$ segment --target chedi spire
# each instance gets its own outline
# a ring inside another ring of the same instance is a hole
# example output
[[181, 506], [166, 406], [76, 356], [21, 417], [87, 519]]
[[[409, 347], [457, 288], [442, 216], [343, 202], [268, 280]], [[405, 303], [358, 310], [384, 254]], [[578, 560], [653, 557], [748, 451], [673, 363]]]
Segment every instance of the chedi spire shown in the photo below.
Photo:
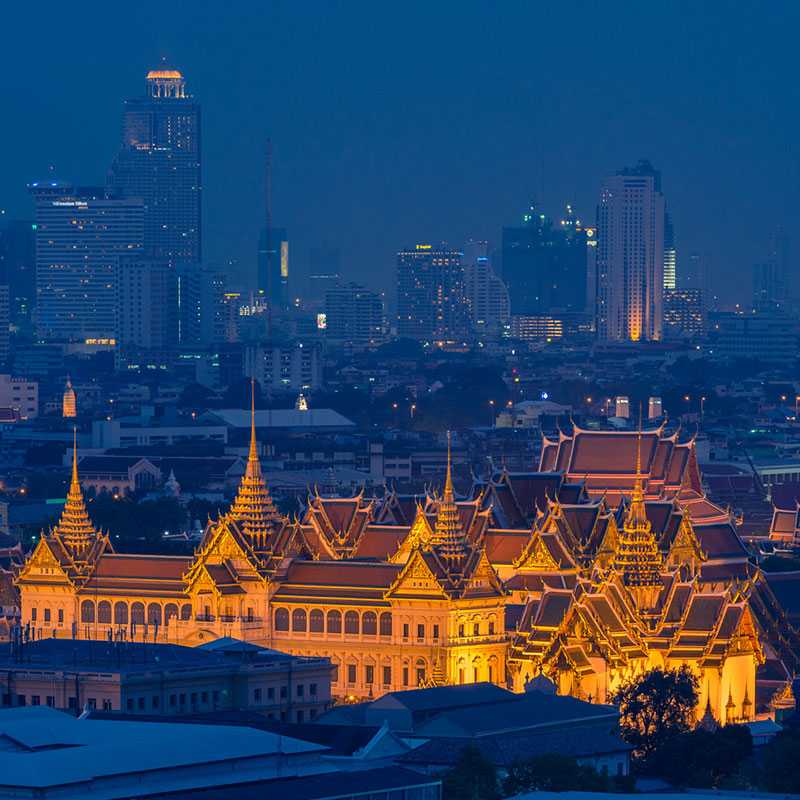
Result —
[[244, 476], [229, 512], [229, 516], [242, 523], [243, 530], [255, 539], [255, 543], [259, 545], [265, 544], [266, 537], [276, 522], [281, 518], [273, 502], [263, 477], [259, 460], [255, 426], [255, 409], [254, 405], [255, 381], [251, 380], [251, 432], [248, 459]]
[[451, 439], [450, 434], [448, 430], [448, 446], [446, 480], [443, 495], [439, 503], [433, 534], [432, 543], [437, 552], [446, 559], [460, 559], [466, 555], [467, 549], [463, 530], [461, 524], [458, 510], [455, 500], [452, 478], [451, 451]]
[[79, 559], [87, 550], [98, 535], [89, 517], [79, 482], [77, 462], [77, 438], [76, 429], [73, 429], [73, 453], [71, 481], [62, 515], [53, 532], [62, 542], [74, 557]]

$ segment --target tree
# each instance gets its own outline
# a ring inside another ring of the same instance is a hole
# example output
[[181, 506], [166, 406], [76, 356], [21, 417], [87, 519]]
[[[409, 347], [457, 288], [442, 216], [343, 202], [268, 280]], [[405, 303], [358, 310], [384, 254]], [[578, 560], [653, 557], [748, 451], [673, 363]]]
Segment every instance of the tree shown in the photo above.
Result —
[[752, 738], [748, 727], [739, 725], [729, 725], [716, 731], [699, 729], [673, 737], [664, 743], [653, 755], [648, 766], [649, 773], [662, 778], [675, 786], [699, 788], [724, 788], [738, 773], [743, 763], [752, 753]]
[[511, 765], [503, 785], [504, 794], [510, 796], [531, 791], [608, 791], [608, 777], [599, 774], [594, 768], [588, 765], [580, 765], [575, 758], [557, 754], [544, 754], [520, 761]]
[[646, 759], [673, 737], [690, 730], [693, 720], [693, 713], [698, 701], [698, 680], [687, 666], [676, 670], [655, 669], [622, 685], [612, 697], [612, 702], [619, 707], [621, 734], [626, 741], [633, 745], [635, 756]]
[[800, 793], [800, 771], [796, 768], [800, 760], [800, 733], [792, 729], [787, 728], [775, 736], [762, 750], [762, 772], [760, 778], [761, 788], [770, 792], [789, 793], [793, 794]]
[[497, 775], [495, 766], [489, 761], [477, 747], [471, 745], [464, 748], [452, 769], [446, 773], [443, 779], [443, 800], [495, 800], [499, 797]]

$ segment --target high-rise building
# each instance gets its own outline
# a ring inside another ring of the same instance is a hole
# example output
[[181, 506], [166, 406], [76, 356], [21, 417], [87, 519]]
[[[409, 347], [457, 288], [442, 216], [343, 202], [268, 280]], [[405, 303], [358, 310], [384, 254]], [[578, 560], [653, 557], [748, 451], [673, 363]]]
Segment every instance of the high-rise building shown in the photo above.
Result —
[[386, 325], [384, 300], [383, 295], [356, 283], [350, 283], [327, 290], [325, 302], [325, 338], [332, 344], [355, 350], [373, 349], [385, 341]]
[[530, 316], [553, 315], [558, 311], [574, 312], [585, 311], [586, 304], [588, 231], [575, 216], [571, 207], [567, 206], [564, 217], [556, 223], [532, 206], [523, 216], [522, 226], [503, 228], [502, 241], [502, 278], [510, 296], [512, 314]]
[[0, 365], [4, 364], [8, 361], [10, 353], [10, 318], [9, 285], [6, 283], [0, 283]]
[[147, 72], [145, 97], [125, 100], [122, 125], [122, 143], [111, 169], [109, 180], [114, 195], [142, 199], [145, 207], [145, 244], [151, 257], [168, 261], [172, 265], [182, 262], [199, 263], [202, 257], [201, 238], [201, 150], [200, 107], [191, 96], [186, 94], [184, 77], [179, 70], [163, 68]]
[[306, 392], [318, 390], [322, 385], [322, 348], [319, 342], [288, 341], [280, 343], [262, 342], [257, 345], [244, 347], [243, 362], [244, 374], [258, 381], [264, 390], [272, 392]]
[[677, 253], [675, 239], [674, 227], [671, 215], [665, 211], [664, 228], [664, 255], [663, 278], [663, 286], [665, 290], [672, 290], [677, 288]]
[[791, 274], [789, 259], [789, 248], [788, 237], [782, 229], [778, 229], [770, 239], [768, 256], [763, 262], [753, 265], [753, 307], [759, 311], [786, 310], [789, 306], [792, 293], [790, 284]]
[[174, 270], [166, 260], [153, 259], [141, 256], [124, 256], [119, 259], [117, 278], [118, 306], [118, 324], [117, 333], [120, 346], [124, 348], [161, 349], [173, 346], [177, 340], [177, 320], [175, 312], [177, 308], [177, 285]]
[[201, 271], [200, 302], [200, 341], [204, 344], [218, 344], [227, 340], [229, 313], [229, 309], [226, 304], [227, 276], [223, 270], [208, 266]]
[[700, 289], [665, 289], [663, 301], [663, 334], [665, 339], [682, 339], [703, 336], [705, 332], [705, 312], [702, 293]]
[[109, 198], [102, 188], [75, 188], [65, 182], [33, 183], [29, 188], [35, 198], [37, 307], [36, 316], [38, 334], [45, 339], [78, 340], [88, 338], [115, 339], [117, 332], [117, 271], [120, 256], [142, 254], [144, 238], [144, 206], [139, 198]]
[[10, 318], [13, 323], [22, 325], [30, 321], [36, 298], [35, 243], [35, 224], [28, 220], [6, 220], [4, 215], [0, 211], [0, 274], [2, 282], [7, 284], [9, 288]]
[[442, 345], [464, 341], [472, 335], [465, 289], [464, 270], [461, 251], [451, 249], [445, 245], [418, 244], [413, 248], [400, 251], [397, 256], [398, 314], [398, 337], [410, 338], [427, 343]]
[[662, 336], [662, 298], [664, 282], [664, 236], [665, 206], [661, 188], [661, 176], [648, 161], [640, 161], [635, 167], [622, 170], [604, 181], [597, 211], [597, 227], [598, 241], [596, 263], [596, 328], [599, 339], [618, 341], [660, 340]]
[[281, 309], [286, 308], [289, 302], [289, 240], [285, 229], [272, 227], [268, 238], [266, 228], [261, 231], [258, 250], [258, 293], [260, 298], [272, 303], [273, 307]]
[[487, 243], [468, 242], [464, 251], [464, 264], [466, 295], [473, 329], [479, 341], [485, 339], [495, 341], [507, 333], [510, 317], [510, 303], [508, 290], [503, 282], [494, 272], [488, 253]]

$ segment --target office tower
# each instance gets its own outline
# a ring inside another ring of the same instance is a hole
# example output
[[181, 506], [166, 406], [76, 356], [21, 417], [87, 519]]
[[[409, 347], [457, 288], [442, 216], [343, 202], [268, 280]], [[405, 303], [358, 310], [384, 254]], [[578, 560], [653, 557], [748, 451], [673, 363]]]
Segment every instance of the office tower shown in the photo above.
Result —
[[414, 248], [400, 251], [397, 257], [398, 315], [398, 337], [411, 338], [422, 342], [441, 345], [465, 341], [471, 334], [468, 305], [466, 299], [462, 253], [443, 245], [417, 244]]
[[596, 264], [596, 328], [599, 339], [618, 341], [659, 340], [662, 336], [662, 310], [665, 208], [660, 175], [648, 161], [640, 161], [635, 167], [622, 170], [604, 181], [597, 211], [598, 242]]
[[788, 238], [782, 229], [778, 229], [770, 240], [767, 258], [763, 262], [753, 265], [753, 306], [757, 311], [783, 310], [788, 308], [791, 295]]
[[62, 418], [73, 418], [77, 417], [77, 397], [69, 376], [67, 376], [65, 388], [62, 397]]
[[798, 335], [797, 323], [782, 312], [773, 310], [760, 313], [730, 312], [717, 312], [709, 314], [709, 343], [710, 353], [716, 359], [755, 359], [771, 364], [783, 366], [796, 360]]
[[484, 242], [479, 247], [473, 242], [468, 242], [464, 251], [464, 264], [466, 295], [473, 329], [479, 340], [496, 341], [507, 332], [510, 316], [510, 303], [508, 290], [502, 280], [495, 274], [488, 256], [488, 248]]
[[585, 310], [587, 277], [587, 232], [568, 205], [564, 217], [556, 223], [532, 206], [523, 216], [522, 226], [502, 228], [502, 277], [510, 297], [512, 314], [531, 316], [552, 315], [557, 311], [575, 312]]
[[29, 188], [35, 199], [37, 308], [37, 331], [43, 339], [79, 340], [89, 338], [116, 339], [117, 271], [120, 256], [142, 254], [144, 235], [144, 206], [140, 199], [109, 198], [102, 189], [74, 187], [64, 182], [33, 183]]
[[8, 220], [0, 213], [0, 275], [9, 288], [10, 316], [12, 322], [17, 325], [23, 325], [30, 321], [36, 298], [35, 245], [35, 224], [28, 220]]
[[0, 283], [0, 365], [6, 364], [9, 358], [10, 352], [10, 319], [9, 286], [7, 283]]
[[124, 256], [119, 259], [117, 278], [118, 306], [118, 341], [122, 348], [162, 349], [174, 346], [177, 340], [177, 321], [175, 312], [177, 308], [177, 284], [174, 270], [166, 260], [137, 256]]
[[348, 284], [328, 290], [325, 300], [326, 339], [332, 344], [354, 350], [374, 349], [385, 341], [386, 325], [384, 299], [381, 293], [375, 292], [355, 283]]
[[259, 297], [271, 303], [274, 308], [283, 309], [289, 305], [289, 243], [286, 230], [281, 228], [272, 228], [268, 237], [266, 228], [261, 231], [258, 250], [258, 291]]
[[263, 342], [259, 344], [245, 347], [242, 361], [244, 374], [257, 380], [264, 391], [277, 392], [305, 392], [317, 390], [322, 387], [323, 371], [322, 349], [320, 342], [305, 342], [297, 340], [281, 343]]
[[682, 339], [703, 336], [705, 332], [705, 312], [702, 293], [700, 289], [665, 289], [663, 297], [663, 334], [665, 339]]
[[205, 267], [201, 272], [200, 297], [200, 340], [202, 344], [217, 344], [227, 341], [228, 318], [229, 310], [226, 304], [227, 276], [223, 270], [213, 267]]
[[664, 226], [663, 287], [666, 290], [672, 290], [677, 288], [677, 254], [673, 222], [670, 214], [665, 211]]
[[172, 265], [182, 262], [199, 263], [202, 255], [201, 240], [201, 188], [200, 107], [185, 90], [185, 80], [178, 70], [162, 68], [147, 73], [145, 97], [125, 100], [122, 125], [122, 144], [111, 168], [109, 181], [112, 192], [121, 197], [141, 198], [145, 206], [145, 244], [151, 257], [168, 261]]

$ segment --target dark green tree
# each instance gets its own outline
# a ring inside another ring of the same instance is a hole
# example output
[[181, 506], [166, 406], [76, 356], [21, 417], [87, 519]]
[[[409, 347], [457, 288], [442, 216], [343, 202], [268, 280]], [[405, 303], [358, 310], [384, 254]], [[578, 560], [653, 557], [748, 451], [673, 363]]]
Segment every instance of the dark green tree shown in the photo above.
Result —
[[452, 769], [446, 773], [443, 779], [443, 800], [496, 800], [499, 796], [497, 774], [495, 766], [489, 761], [477, 747], [471, 745], [464, 748]]
[[773, 738], [762, 750], [762, 767], [759, 778], [762, 789], [770, 792], [795, 794], [800, 793], [800, 771], [796, 768], [800, 760], [800, 733], [793, 729], [785, 729]]
[[512, 764], [503, 783], [503, 793], [508, 796], [531, 791], [607, 791], [609, 783], [607, 777], [599, 774], [594, 768], [588, 765], [580, 765], [575, 758], [557, 754], [544, 754]]
[[675, 786], [699, 788], [724, 788], [738, 774], [742, 765], [752, 754], [752, 738], [748, 727], [737, 725], [730, 725], [715, 731], [699, 729], [676, 736], [666, 741], [651, 757], [648, 766], [648, 773], [662, 778]]
[[621, 734], [626, 741], [633, 745], [637, 758], [646, 759], [673, 737], [690, 730], [693, 720], [693, 712], [698, 700], [698, 680], [687, 666], [676, 670], [655, 669], [622, 685], [612, 697], [612, 702], [619, 707]]

